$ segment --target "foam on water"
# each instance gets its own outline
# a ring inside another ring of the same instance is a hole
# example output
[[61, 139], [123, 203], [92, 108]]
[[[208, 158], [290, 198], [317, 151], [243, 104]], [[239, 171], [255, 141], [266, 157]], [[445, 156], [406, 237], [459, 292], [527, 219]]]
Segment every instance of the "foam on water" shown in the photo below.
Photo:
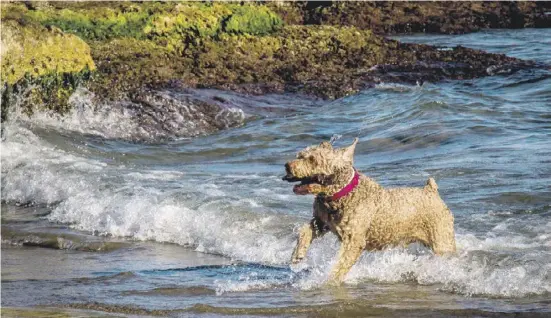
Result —
[[178, 94], [170, 94], [166, 92], [151, 92], [149, 96], [154, 96], [155, 100], [139, 101], [132, 101], [126, 100], [98, 105], [93, 93], [83, 88], [78, 88], [70, 97], [69, 102], [71, 109], [69, 113], [61, 116], [53, 112], [43, 111], [35, 112], [30, 119], [25, 116], [19, 116], [16, 109], [12, 110], [13, 115], [18, 119], [39, 126], [100, 136], [104, 138], [146, 141], [157, 141], [161, 139], [178, 139], [192, 137], [240, 125], [244, 122], [246, 115], [241, 109], [234, 107], [222, 107], [212, 104], [203, 109], [202, 104], [195, 105], [200, 102]]
[[[279, 263], [289, 259], [292, 246], [292, 228], [279, 238], [278, 233], [264, 230], [271, 228], [278, 229], [278, 219], [273, 216], [263, 216], [248, 212], [260, 205], [252, 199], [236, 199], [228, 196], [214, 184], [208, 184], [188, 178], [189, 184], [175, 189], [161, 189], [144, 185], [152, 179], [156, 181], [171, 181], [182, 177], [182, 171], [168, 171], [158, 172], [132, 170], [122, 166], [111, 166], [101, 162], [80, 157], [71, 154], [41, 142], [30, 130], [16, 125], [5, 127], [8, 139], [2, 143], [2, 197], [8, 202], [52, 204], [52, 213], [47, 217], [51, 222], [71, 223], [74, 228], [103, 235], [107, 234], [141, 240], [151, 240], [194, 246], [198, 251], [214, 253], [249, 261]], [[207, 197], [199, 194], [192, 200], [182, 197], [182, 193], [208, 193]]]
[[[347, 277], [346, 284], [354, 285], [385, 283], [426, 285], [445, 292], [471, 296], [522, 297], [551, 294], [551, 223], [545, 194], [549, 192], [549, 123], [549, 80], [501, 89], [504, 83], [516, 84], [518, 79], [511, 77], [446, 84], [424, 84], [420, 86], [381, 84], [374, 89], [330, 103], [311, 112], [306, 106], [286, 117], [262, 119], [235, 130], [229, 130], [187, 143], [143, 147], [147, 160], [112, 160], [112, 156], [126, 153], [131, 146], [112, 139], [158, 138], [171, 129], [145, 130], [128, 108], [111, 107], [97, 113], [88, 92], [79, 91], [71, 98], [76, 110], [63, 119], [39, 112], [31, 119], [5, 123], [1, 150], [2, 178], [2, 198], [7, 204], [34, 203], [47, 206], [52, 211], [46, 218], [89, 233], [180, 244], [202, 252], [222, 255], [239, 261], [287, 266], [296, 240], [296, 229], [309, 218], [312, 198], [294, 196], [289, 185], [280, 181], [283, 161], [295, 155], [295, 150], [339, 133], [344, 135], [342, 143], [356, 136], [361, 137], [356, 162], [359, 169], [386, 185], [420, 185], [429, 175], [437, 178], [444, 199], [456, 215], [457, 256], [437, 257], [420, 247], [364, 253]], [[314, 241], [305, 261], [283, 274], [276, 270], [250, 268], [231, 278], [219, 277], [214, 286], [218, 293], [274, 288], [315, 289], [325, 284], [340, 245], [333, 234]], [[225, 118], [236, 124], [243, 123], [241, 116], [212, 118], [226, 128]], [[182, 107], [173, 94], [160, 93], [162, 98]], [[176, 117], [169, 117], [165, 123], [179, 122]], [[188, 156], [199, 160], [182, 163]], [[531, 86], [540, 87], [535, 96]], [[141, 155], [130, 151], [127, 157]], [[168, 165], [165, 157], [175, 158]]]
[[[531, 260], [516, 260], [511, 257], [502, 257], [495, 260], [483, 250], [479, 250], [477, 246], [471, 246], [460, 235], [457, 239], [460, 246], [458, 256], [438, 257], [426, 251], [422, 252], [396, 248], [378, 252], [364, 253], [348, 275], [345, 283], [353, 285], [369, 282], [390, 283], [415, 283], [421, 285], [434, 286], [441, 291], [460, 294], [468, 296], [521, 297], [538, 294], [542, 295], [551, 293], [551, 283], [548, 274], [551, 269], [551, 264], [535, 262]], [[339, 246], [337, 240], [330, 235], [314, 242], [304, 263], [292, 267], [298, 273], [307, 270], [306, 274], [297, 276], [292, 280], [278, 280], [271, 278], [255, 279], [254, 275], [245, 277], [238, 281], [230, 281], [218, 282], [217, 292], [241, 291], [251, 289], [282, 287], [289, 284], [297, 289], [308, 290], [323, 287], [335, 261]]]
[[[76, 229], [103, 235], [113, 235], [138, 240], [152, 240], [190, 246], [198, 251], [224, 255], [241, 261], [274, 264], [288, 264], [296, 235], [293, 231], [305, 220], [297, 217], [284, 221], [276, 214], [254, 212], [268, 210], [260, 196], [245, 198], [237, 197], [232, 188], [198, 180], [180, 171], [157, 171], [134, 169], [121, 165], [110, 165], [100, 161], [84, 158], [59, 149], [41, 139], [31, 131], [16, 124], [5, 126], [7, 139], [2, 142], [2, 198], [9, 202], [31, 202], [51, 205], [52, 212], [48, 217], [49, 221], [69, 224]], [[537, 260], [551, 255], [551, 223], [530, 223], [519, 229], [514, 218], [505, 218], [484, 236], [476, 236], [458, 227], [457, 239], [459, 252], [456, 257], [437, 257], [429, 253], [415, 250], [393, 249], [381, 252], [365, 253], [349, 274], [346, 283], [353, 284], [369, 281], [392, 283], [414, 282], [423, 285], [433, 285], [444, 291], [470, 295], [488, 295], [502, 297], [520, 297], [532, 294], [551, 293], [551, 281], [548, 276], [551, 264]], [[290, 285], [300, 289], [309, 289], [321, 286], [325, 282], [340, 245], [332, 234], [314, 241], [305, 263], [293, 267], [295, 271], [307, 270], [307, 274], [284, 278], [259, 276], [253, 272], [242, 275], [238, 280], [217, 281], [217, 289], [219, 293]], [[269, 199], [287, 201], [292, 198], [282, 193]], [[164, 181], [168, 184], [178, 181], [176, 186], [161, 188]], [[267, 189], [255, 189], [258, 194], [266, 193]], [[244, 176], [234, 175], [240, 180]]]

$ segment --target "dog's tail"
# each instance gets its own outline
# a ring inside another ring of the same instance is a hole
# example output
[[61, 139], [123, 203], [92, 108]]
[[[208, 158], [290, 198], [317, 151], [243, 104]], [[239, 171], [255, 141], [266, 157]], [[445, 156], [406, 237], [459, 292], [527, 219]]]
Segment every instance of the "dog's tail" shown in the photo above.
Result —
[[430, 192], [438, 192], [438, 187], [434, 179], [433, 178], [429, 178], [427, 181], [425, 186], [424, 189]]

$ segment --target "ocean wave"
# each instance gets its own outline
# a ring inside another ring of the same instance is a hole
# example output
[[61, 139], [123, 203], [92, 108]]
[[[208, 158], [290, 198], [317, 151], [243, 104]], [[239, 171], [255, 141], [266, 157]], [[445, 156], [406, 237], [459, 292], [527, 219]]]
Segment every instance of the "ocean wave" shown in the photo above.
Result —
[[[153, 173], [146, 169], [106, 163], [62, 150], [37, 136], [25, 127], [14, 124], [6, 127], [6, 139], [2, 143], [2, 199], [9, 203], [30, 202], [49, 204], [52, 211], [46, 218], [51, 222], [67, 224], [76, 229], [101, 235], [123, 237], [133, 240], [147, 240], [180, 244], [201, 252], [221, 255], [241, 261], [269, 264], [287, 265], [296, 239], [296, 230], [307, 218], [282, 214], [269, 208], [274, 201], [289, 199], [280, 188], [268, 188], [275, 180], [254, 174], [247, 176], [259, 181], [265, 179], [266, 184], [256, 182], [255, 195], [246, 197], [241, 196], [251, 186], [242, 175], [226, 175], [224, 180], [214, 178], [209, 181], [177, 170], [164, 170]], [[541, 221], [540, 215], [534, 215], [519, 228], [514, 217], [503, 220], [485, 234], [471, 233], [457, 225], [458, 255], [451, 257], [437, 257], [422, 249], [391, 249], [380, 252], [365, 253], [349, 274], [346, 284], [359, 284], [366, 281], [431, 285], [443, 291], [465, 295], [489, 295], [495, 297], [520, 297], [533, 294], [551, 293], [551, 281], [548, 276], [551, 266], [547, 260], [551, 251], [551, 225]], [[216, 282], [217, 293], [291, 285], [298, 289], [318, 288], [325, 283], [339, 247], [337, 239], [331, 234], [313, 242], [305, 262], [293, 268], [298, 272], [306, 270], [307, 273], [282, 279], [277, 276], [259, 276], [253, 271], [242, 274], [238, 280], [220, 280]], [[281, 196], [265, 196], [268, 189]]]
[[207, 102], [188, 95], [170, 91], [141, 91], [124, 100], [110, 102], [105, 100], [100, 104], [91, 92], [83, 88], [79, 88], [70, 96], [69, 103], [72, 108], [68, 114], [60, 115], [56, 113], [47, 111], [36, 111], [30, 118], [25, 115], [17, 114], [17, 110], [12, 110], [17, 119], [31, 125], [100, 136], [109, 139], [122, 139], [134, 141], [159, 142], [165, 140], [188, 138], [210, 134], [220, 130], [240, 126], [245, 122], [247, 115], [240, 109], [236, 107], [228, 107], [223, 104], [212, 101]]
[[[514, 298], [532, 295], [543, 295], [551, 293], [551, 282], [546, 274], [551, 270], [551, 264], [542, 264], [534, 260], [535, 254], [526, 259], [503, 255], [497, 258], [486, 250], [478, 250], [479, 246], [471, 246], [469, 241], [458, 235], [459, 254], [455, 256], [443, 257], [436, 256], [425, 249], [418, 250], [414, 245], [408, 249], [396, 248], [375, 252], [365, 252], [354, 266], [345, 281], [345, 285], [359, 285], [367, 283], [403, 283], [431, 286], [444, 292], [469, 296], [487, 296], [503, 298]], [[216, 289], [219, 293], [273, 288], [290, 285], [300, 290], [309, 290], [322, 288], [325, 284], [338, 254], [339, 243], [335, 237], [329, 235], [318, 240], [314, 241], [304, 263], [292, 266], [295, 272], [305, 274], [296, 276], [291, 281], [272, 278], [255, 279], [255, 274], [243, 275], [240, 280], [219, 281]]]

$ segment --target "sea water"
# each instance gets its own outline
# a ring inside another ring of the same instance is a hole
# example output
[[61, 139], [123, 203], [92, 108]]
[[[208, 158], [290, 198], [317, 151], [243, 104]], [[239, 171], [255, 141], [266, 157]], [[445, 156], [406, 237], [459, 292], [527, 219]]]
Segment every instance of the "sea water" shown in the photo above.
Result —
[[[29, 119], [14, 114], [4, 126], [1, 147], [2, 181], [2, 307], [47, 307], [54, 312], [71, 309], [141, 315], [199, 316], [236, 315], [332, 316], [380, 315], [384, 316], [481, 315], [487, 312], [551, 312], [551, 70], [535, 69], [471, 80], [411, 85], [384, 83], [351, 96], [328, 102], [291, 94], [252, 97], [214, 90], [191, 91], [197, 97], [222, 99], [229, 105], [217, 120], [239, 120], [237, 127], [206, 135], [172, 138], [163, 134], [162, 139], [139, 126], [118, 105], [102, 105], [99, 113], [87, 91], [80, 89], [72, 96], [74, 111], [63, 119], [40, 113]], [[293, 195], [292, 186], [282, 180], [284, 164], [303, 148], [337, 136], [334, 146], [346, 146], [357, 136], [360, 140], [355, 153], [355, 167], [385, 187], [422, 186], [429, 177], [436, 178], [440, 193], [454, 215], [458, 255], [440, 258], [418, 245], [364, 253], [339, 289], [324, 285], [340, 244], [332, 234], [314, 241], [303, 264], [290, 266], [290, 258], [297, 236], [297, 229], [311, 218], [313, 197]], [[460, 45], [551, 64], [551, 31], [543, 29], [485, 31], [461, 36], [421, 35], [399, 37], [403, 41], [448, 46]], [[181, 91], [165, 91], [177, 97]]]

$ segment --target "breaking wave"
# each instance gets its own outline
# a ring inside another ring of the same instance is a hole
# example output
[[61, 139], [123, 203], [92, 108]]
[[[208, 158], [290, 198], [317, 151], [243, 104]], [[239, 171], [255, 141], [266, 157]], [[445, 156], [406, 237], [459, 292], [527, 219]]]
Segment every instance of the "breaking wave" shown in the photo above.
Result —
[[30, 119], [25, 115], [17, 115], [17, 110], [12, 110], [19, 120], [37, 126], [94, 135], [111, 139], [123, 139], [133, 141], [157, 142], [182, 138], [189, 138], [213, 133], [220, 130], [239, 126], [244, 124], [247, 116], [240, 108], [226, 106], [222, 103], [211, 100], [207, 102], [188, 94], [171, 91], [140, 91], [126, 99], [114, 102], [104, 101], [99, 102], [91, 92], [83, 88], [79, 88], [71, 95], [69, 102], [71, 109], [69, 113], [62, 116], [55, 113], [44, 111], [36, 111]]

